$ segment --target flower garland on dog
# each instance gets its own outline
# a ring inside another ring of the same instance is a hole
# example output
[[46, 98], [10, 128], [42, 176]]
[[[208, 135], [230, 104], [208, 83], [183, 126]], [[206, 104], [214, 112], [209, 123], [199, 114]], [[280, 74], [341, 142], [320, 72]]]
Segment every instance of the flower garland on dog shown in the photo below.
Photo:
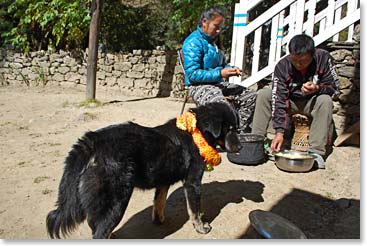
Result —
[[205, 171], [210, 171], [214, 170], [213, 166], [219, 165], [221, 161], [221, 157], [218, 153], [213, 147], [209, 145], [200, 131], [196, 126], [197, 121], [194, 113], [190, 112], [186, 112], [186, 113], [179, 115], [176, 120], [176, 125], [179, 129], [187, 131], [192, 134], [193, 140], [196, 145], [199, 149], [200, 155], [204, 158], [205, 166]]

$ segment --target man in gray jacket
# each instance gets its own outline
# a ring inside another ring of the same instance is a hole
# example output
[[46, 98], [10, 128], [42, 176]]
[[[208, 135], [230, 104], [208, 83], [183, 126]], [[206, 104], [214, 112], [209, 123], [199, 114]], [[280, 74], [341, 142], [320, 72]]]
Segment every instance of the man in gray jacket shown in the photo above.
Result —
[[329, 129], [332, 124], [332, 113], [333, 105], [331, 97], [338, 92], [339, 80], [330, 55], [327, 51], [320, 49], [315, 49], [314, 42], [312, 38], [304, 34], [293, 36], [289, 43], [289, 54], [278, 62], [274, 70], [272, 88], [265, 88], [260, 90], [257, 97], [253, 122], [252, 133], [260, 134], [266, 136], [268, 125], [271, 118], [273, 127], [275, 130], [275, 136], [271, 144], [271, 149], [274, 153], [280, 151], [284, 141], [284, 131], [289, 127], [290, 115], [297, 113], [303, 114], [312, 118], [310, 129], [309, 142], [309, 152], [315, 156], [318, 164], [319, 168], [325, 168], [324, 161], [329, 134]]

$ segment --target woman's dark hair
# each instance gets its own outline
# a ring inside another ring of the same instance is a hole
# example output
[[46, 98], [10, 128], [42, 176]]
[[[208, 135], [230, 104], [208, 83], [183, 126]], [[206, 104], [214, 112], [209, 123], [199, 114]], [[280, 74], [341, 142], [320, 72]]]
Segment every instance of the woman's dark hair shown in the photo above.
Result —
[[214, 41], [217, 46], [220, 50], [224, 50], [223, 42], [222, 41], [220, 35], [218, 35], [215, 41]]
[[[204, 10], [201, 14], [199, 24], [198, 24], [200, 28], [202, 25], [202, 21], [204, 18], [208, 20], [209, 22], [217, 16], [221, 16], [225, 19], [226, 17], [224, 13], [220, 8], [216, 7], [209, 7], [208, 9]], [[224, 48], [219, 34], [216, 39], [214, 41], [218, 47], [219, 49], [223, 50]]]
[[289, 52], [292, 54], [298, 54], [307, 53], [314, 54], [315, 50], [314, 40], [309, 36], [305, 34], [298, 34], [300, 35], [296, 35], [290, 40], [289, 45]]
[[220, 8], [216, 7], [209, 7], [208, 9], [204, 10], [201, 14], [199, 24], [200, 28], [202, 25], [202, 21], [204, 18], [210, 21], [215, 17], [219, 15], [223, 17], [224, 18], [226, 17], [224, 13]]

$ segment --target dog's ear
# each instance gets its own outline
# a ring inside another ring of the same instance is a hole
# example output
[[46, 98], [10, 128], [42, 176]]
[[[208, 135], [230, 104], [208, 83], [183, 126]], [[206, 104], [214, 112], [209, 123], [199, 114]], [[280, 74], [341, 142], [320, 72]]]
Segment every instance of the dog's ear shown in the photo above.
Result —
[[200, 131], [209, 145], [214, 147], [217, 145], [217, 141], [221, 134], [221, 122], [222, 121], [213, 119], [213, 117], [209, 117], [208, 115], [202, 116], [204, 115], [200, 115], [197, 119], [197, 126]]
[[200, 106], [196, 108], [191, 108], [190, 111], [194, 113], [197, 117], [198, 122], [197, 123], [199, 128], [203, 133], [205, 132], [210, 133], [211, 136], [216, 139], [219, 138], [222, 133], [222, 125], [224, 120], [229, 113], [231, 118], [233, 110], [229, 105], [222, 103], [211, 103], [209, 104]]
[[215, 139], [220, 137], [222, 130], [222, 120], [216, 117], [218, 116], [211, 113], [205, 112], [202, 114], [197, 113], [197, 111], [196, 111], [198, 118], [197, 117], [198, 120], [197, 125], [201, 132], [205, 135], [207, 135], [204, 133], [208, 133]]

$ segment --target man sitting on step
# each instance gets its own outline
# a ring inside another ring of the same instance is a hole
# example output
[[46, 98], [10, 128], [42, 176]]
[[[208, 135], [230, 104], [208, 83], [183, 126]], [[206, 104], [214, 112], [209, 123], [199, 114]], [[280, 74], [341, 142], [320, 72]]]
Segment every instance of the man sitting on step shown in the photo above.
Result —
[[284, 132], [290, 125], [290, 116], [295, 113], [300, 113], [312, 118], [309, 136], [309, 152], [315, 156], [319, 168], [325, 168], [324, 160], [326, 151], [326, 145], [330, 136], [329, 130], [332, 125], [332, 111], [333, 107], [332, 96], [338, 93], [339, 81], [337, 74], [330, 55], [327, 51], [315, 48], [313, 39], [304, 33], [293, 37], [289, 43], [289, 54], [279, 61], [276, 66], [273, 74], [272, 89], [268, 88], [264, 88], [259, 91], [256, 102], [252, 131], [252, 133], [260, 134], [266, 136], [268, 125], [272, 118], [272, 125], [275, 130], [275, 135], [271, 143], [271, 151], [278, 152], [281, 150], [284, 140]]

